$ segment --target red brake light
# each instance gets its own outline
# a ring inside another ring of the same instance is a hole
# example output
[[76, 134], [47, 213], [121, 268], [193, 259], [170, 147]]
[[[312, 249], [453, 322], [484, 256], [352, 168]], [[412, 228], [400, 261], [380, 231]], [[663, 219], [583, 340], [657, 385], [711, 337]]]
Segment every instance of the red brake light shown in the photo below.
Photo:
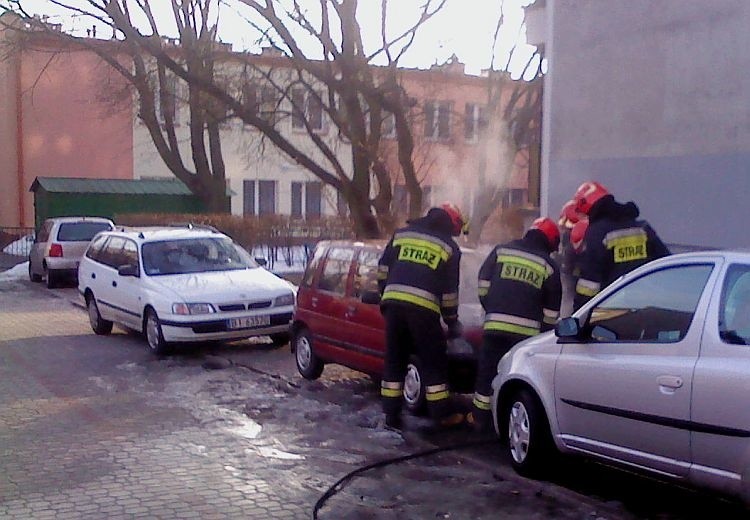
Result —
[[50, 245], [48, 257], [63, 257], [63, 252], [62, 245], [60, 244], [54, 243]]

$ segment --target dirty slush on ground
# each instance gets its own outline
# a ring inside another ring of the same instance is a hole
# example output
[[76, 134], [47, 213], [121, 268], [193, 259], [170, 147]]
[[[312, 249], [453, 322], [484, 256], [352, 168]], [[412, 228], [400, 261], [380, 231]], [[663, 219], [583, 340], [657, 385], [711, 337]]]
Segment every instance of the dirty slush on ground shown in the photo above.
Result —
[[[38, 510], [59, 519], [61, 510], [71, 517], [171, 517], [187, 515], [253, 518], [310, 518], [320, 496], [343, 475], [363, 465], [473, 438], [466, 431], [432, 438], [421, 430], [429, 421], [409, 416], [405, 433], [385, 429], [375, 383], [366, 375], [336, 366], [328, 366], [319, 381], [307, 381], [296, 375], [290, 350], [246, 342], [188, 347], [163, 360], [152, 357], [138, 334], [117, 332], [108, 338], [92, 335], [85, 312], [69, 304], [75, 289], [52, 292], [24, 281], [1, 281], [0, 285], [1, 367], [0, 424], [0, 443], [4, 446], [0, 460], [0, 511], [12, 518], [36, 518]], [[454, 519], [527, 518], [630, 518], [619, 507], [607, 508], [548, 483], [520, 479], [498, 459], [499, 447], [492, 445], [461, 452], [445, 452], [376, 469], [354, 478], [320, 508], [319, 519], [449, 518]]]

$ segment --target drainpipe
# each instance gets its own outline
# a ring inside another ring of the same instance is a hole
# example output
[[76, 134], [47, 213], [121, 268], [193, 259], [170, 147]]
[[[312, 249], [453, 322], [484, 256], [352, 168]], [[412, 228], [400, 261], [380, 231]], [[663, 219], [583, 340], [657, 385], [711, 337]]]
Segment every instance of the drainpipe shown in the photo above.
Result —
[[23, 143], [24, 139], [23, 128], [22, 84], [21, 75], [21, 55], [22, 51], [19, 50], [15, 62], [16, 83], [15, 87], [16, 101], [16, 120], [17, 124], [16, 135], [17, 169], [18, 183], [18, 190], [19, 226], [24, 227], [25, 211], [25, 206], [24, 199], [26, 194], [24, 184], [24, 150]]

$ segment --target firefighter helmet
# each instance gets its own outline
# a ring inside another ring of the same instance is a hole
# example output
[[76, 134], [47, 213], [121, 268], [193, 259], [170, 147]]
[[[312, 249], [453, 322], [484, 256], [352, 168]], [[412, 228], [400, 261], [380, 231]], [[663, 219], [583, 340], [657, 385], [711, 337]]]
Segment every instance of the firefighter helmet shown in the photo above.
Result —
[[558, 222], [560, 226], [572, 229], [577, 222], [586, 216], [577, 211], [577, 200], [571, 199], [563, 205]]
[[545, 217], [540, 217], [533, 222], [530, 229], [535, 229], [541, 231], [547, 239], [551, 251], [557, 250], [560, 242], [560, 233], [557, 225], [551, 218]]
[[570, 242], [574, 250], [577, 254], [581, 253], [583, 248], [583, 242], [589, 223], [588, 219], [585, 218], [578, 221], [573, 227], [570, 234]]
[[604, 186], [597, 182], [593, 181], [589, 181], [582, 184], [577, 190], [573, 198], [577, 202], [576, 207], [576, 211], [588, 215], [594, 203], [610, 193]]
[[445, 202], [439, 208], [447, 213], [450, 218], [452, 225], [452, 235], [457, 236], [461, 234], [467, 235], [469, 232], [469, 222], [463, 215], [457, 206], [449, 202]]

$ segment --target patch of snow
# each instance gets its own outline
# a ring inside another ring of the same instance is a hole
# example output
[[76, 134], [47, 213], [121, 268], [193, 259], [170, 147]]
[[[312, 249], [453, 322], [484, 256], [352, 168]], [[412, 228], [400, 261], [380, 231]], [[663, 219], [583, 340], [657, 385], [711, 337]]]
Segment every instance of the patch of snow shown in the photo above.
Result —
[[248, 439], [256, 439], [260, 433], [262, 429], [261, 425], [251, 419], [239, 414], [234, 413], [234, 421], [240, 424], [226, 428], [225, 430], [235, 435]]
[[3, 253], [20, 256], [27, 256], [29, 253], [34, 242], [34, 235], [30, 234], [24, 236], [13, 242], [9, 244], [3, 248]]
[[29, 262], [28, 261], [18, 264], [12, 268], [6, 271], [0, 273], [0, 280], [16, 280], [23, 279], [28, 277]]
[[296, 454], [285, 452], [274, 448], [262, 446], [256, 450], [261, 457], [268, 458], [278, 459], [283, 460], [304, 460], [304, 456]]
[[116, 387], [113, 383], [107, 382], [104, 378], [97, 376], [88, 377], [90, 381], [96, 386], [100, 388], [109, 392], [115, 391]]

